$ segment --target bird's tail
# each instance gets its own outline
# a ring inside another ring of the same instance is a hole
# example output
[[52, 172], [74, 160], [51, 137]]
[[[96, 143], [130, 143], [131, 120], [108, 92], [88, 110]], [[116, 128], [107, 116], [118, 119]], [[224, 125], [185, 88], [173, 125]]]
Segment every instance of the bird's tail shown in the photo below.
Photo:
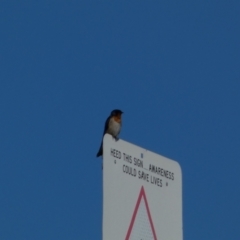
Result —
[[96, 156], [98, 157], [103, 155], [103, 142], [102, 142], [99, 150]]

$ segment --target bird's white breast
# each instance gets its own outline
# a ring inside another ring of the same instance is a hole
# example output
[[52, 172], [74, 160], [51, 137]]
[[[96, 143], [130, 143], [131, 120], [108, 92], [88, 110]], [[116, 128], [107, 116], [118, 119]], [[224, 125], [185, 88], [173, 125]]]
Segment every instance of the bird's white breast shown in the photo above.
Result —
[[111, 134], [112, 136], [117, 137], [121, 129], [121, 123], [120, 123], [116, 121], [112, 118], [111, 118], [109, 122], [109, 127], [107, 133]]

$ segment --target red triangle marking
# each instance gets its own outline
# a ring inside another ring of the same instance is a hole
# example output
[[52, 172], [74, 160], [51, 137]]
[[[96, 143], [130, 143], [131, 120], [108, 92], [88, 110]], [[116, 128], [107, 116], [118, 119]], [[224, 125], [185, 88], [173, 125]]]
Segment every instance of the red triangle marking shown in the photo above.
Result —
[[153, 223], [150, 212], [146, 196], [143, 186], [142, 185], [140, 192], [135, 208], [128, 231], [126, 236], [125, 240], [129, 240], [130, 236], [135, 220], [138, 210], [142, 197], [143, 197], [147, 212], [147, 213], [149, 220], [152, 231], [154, 238], [154, 240], [158, 240], [157, 239]]

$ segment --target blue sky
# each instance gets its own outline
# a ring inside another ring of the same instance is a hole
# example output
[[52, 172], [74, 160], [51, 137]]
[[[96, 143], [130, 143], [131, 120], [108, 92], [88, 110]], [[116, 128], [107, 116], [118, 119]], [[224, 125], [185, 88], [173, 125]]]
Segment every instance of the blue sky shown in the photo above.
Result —
[[0, 2], [0, 98], [1, 108], [0, 123], [0, 240], [50, 240], [101, 239], [102, 209], [102, 175], [101, 160], [95, 157], [99, 147], [105, 120], [113, 108], [123, 109], [123, 127], [120, 138], [180, 162], [183, 173], [183, 220], [185, 240], [227, 240], [239, 240], [240, 202], [239, 174], [240, 162], [240, 114], [239, 110], [240, 96], [240, 60], [239, 1], [124, 1], [5, 1]]

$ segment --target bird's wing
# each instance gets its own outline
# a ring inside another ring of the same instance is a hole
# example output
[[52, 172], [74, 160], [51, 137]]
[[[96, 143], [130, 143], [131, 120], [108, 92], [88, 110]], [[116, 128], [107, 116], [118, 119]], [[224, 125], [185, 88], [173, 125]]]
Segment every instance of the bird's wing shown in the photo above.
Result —
[[109, 122], [111, 118], [111, 116], [109, 116], [106, 121], [105, 124], [103, 135], [104, 136], [107, 131], [109, 126]]
[[[103, 135], [104, 136], [107, 131], [109, 126], [109, 122], [111, 118], [111, 116], [109, 116], [106, 121], [105, 124]], [[103, 153], [103, 138], [99, 149], [99, 150], [97, 154], [97, 157], [101, 156]]]

